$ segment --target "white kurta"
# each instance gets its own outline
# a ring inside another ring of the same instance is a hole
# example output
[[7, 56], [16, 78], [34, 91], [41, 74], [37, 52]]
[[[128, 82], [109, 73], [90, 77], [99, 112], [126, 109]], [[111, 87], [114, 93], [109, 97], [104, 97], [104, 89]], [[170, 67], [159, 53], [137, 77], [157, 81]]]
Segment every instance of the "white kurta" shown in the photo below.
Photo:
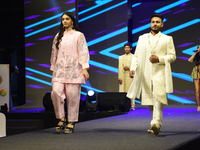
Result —
[[125, 54], [119, 57], [118, 72], [118, 80], [122, 80], [122, 84], [119, 85], [119, 92], [128, 92], [129, 89], [131, 85], [133, 79], [132, 78], [131, 79], [129, 75], [130, 69], [126, 71], [124, 69], [125, 65], [126, 66], [130, 68], [131, 67], [131, 63], [133, 55], [132, 53], [128, 53], [130, 54]]
[[[135, 70], [135, 75], [131, 86], [128, 92], [127, 97], [131, 98], [135, 98], [135, 97], [139, 98], [142, 91], [142, 105], [153, 105], [152, 95], [152, 91], [154, 92], [158, 100], [162, 103], [167, 105], [168, 104], [167, 97], [166, 93], [172, 93], [173, 91], [173, 85], [172, 80], [170, 63], [174, 61], [175, 61], [176, 57], [174, 45], [172, 37], [170, 36], [165, 35], [159, 32], [159, 33], [154, 36], [150, 33], [145, 34], [139, 37], [139, 38], [135, 53], [133, 57], [131, 66], [131, 70]], [[156, 45], [155, 49], [153, 50], [153, 54], [159, 57], [159, 63], [154, 63], [152, 64], [149, 59], [152, 54], [152, 49], [150, 48], [155, 46]], [[150, 39], [151, 47], [149, 44], [149, 40], [148, 42], [149, 37]], [[157, 46], [156, 43], [157, 39], [158, 41]]]

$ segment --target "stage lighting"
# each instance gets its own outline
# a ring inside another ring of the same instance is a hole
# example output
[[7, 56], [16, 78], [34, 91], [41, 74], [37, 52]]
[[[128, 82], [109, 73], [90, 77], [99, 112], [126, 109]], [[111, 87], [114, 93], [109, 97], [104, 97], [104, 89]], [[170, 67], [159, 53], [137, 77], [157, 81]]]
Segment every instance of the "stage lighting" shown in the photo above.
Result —
[[93, 90], [89, 90], [88, 92], [88, 96], [93, 96], [95, 94]]
[[86, 111], [97, 111], [98, 102], [97, 98], [97, 94], [92, 90], [89, 90], [86, 97]]

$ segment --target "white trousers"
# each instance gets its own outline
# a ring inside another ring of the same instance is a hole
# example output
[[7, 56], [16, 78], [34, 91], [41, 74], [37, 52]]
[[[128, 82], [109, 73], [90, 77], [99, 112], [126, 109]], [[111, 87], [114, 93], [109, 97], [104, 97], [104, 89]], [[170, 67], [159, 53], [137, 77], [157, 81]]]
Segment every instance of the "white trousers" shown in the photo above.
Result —
[[52, 102], [54, 106], [54, 109], [56, 116], [57, 119], [62, 119], [60, 118], [65, 117], [65, 112], [64, 107], [65, 103], [64, 100], [66, 97], [67, 107], [68, 121], [71, 122], [77, 122], [78, 120], [79, 110], [80, 98], [81, 84], [65, 84], [57, 82], [53, 82], [53, 86], [51, 96]]
[[160, 102], [158, 100], [155, 94], [154, 93], [153, 91], [153, 105], [149, 105], [150, 113], [151, 111], [152, 119], [150, 125], [153, 126], [151, 125], [156, 124], [157, 127], [160, 128], [162, 124], [163, 112], [163, 104]]

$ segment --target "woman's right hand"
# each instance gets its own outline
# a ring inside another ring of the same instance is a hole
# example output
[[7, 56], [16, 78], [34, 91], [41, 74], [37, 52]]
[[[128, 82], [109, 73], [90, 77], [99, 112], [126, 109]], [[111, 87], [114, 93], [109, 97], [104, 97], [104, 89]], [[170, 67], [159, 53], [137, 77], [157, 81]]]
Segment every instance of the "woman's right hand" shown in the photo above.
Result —
[[83, 69], [83, 75], [86, 81], [89, 79], [89, 74], [87, 70], [88, 69]]

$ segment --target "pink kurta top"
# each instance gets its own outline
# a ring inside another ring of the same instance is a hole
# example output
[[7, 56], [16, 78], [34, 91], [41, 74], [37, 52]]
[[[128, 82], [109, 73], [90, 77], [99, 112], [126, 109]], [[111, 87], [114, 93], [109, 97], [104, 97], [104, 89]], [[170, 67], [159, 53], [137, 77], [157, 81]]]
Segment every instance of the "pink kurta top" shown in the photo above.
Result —
[[78, 84], [85, 84], [83, 73], [83, 69], [89, 69], [89, 53], [86, 41], [84, 36], [83, 33], [82, 33], [78, 31], [73, 30], [69, 31], [65, 31], [59, 45], [59, 49], [56, 48], [56, 46], [57, 38], [58, 34], [55, 36], [52, 47], [51, 62], [51, 66], [50, 70], [54, 71], [53, 72], [52, 79], [52, 83], [55, 82], [65, 83]]

